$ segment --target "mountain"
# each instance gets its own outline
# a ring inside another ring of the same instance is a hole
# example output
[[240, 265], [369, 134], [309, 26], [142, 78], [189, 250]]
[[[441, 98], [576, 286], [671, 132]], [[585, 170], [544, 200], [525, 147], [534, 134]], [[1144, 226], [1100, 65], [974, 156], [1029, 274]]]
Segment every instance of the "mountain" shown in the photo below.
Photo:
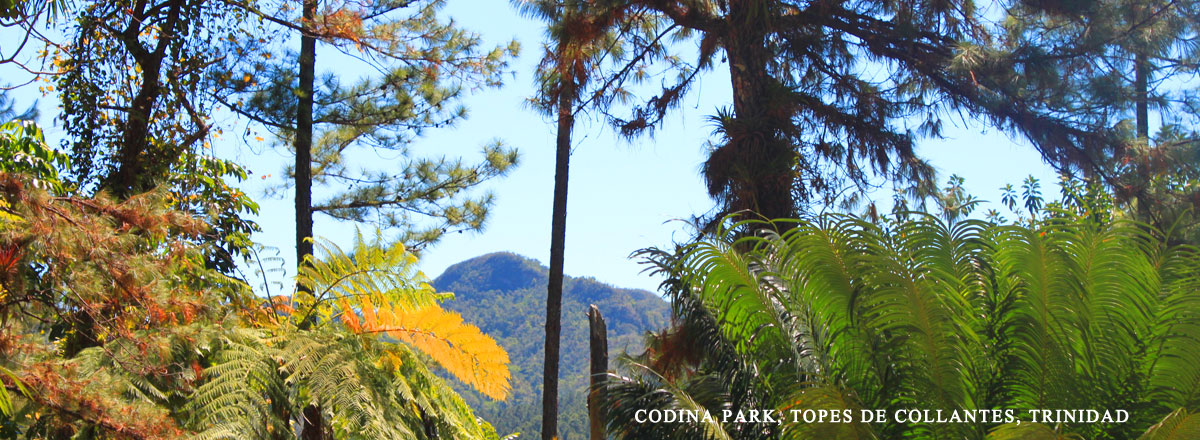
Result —
[[[439, 292], [453, 292], [457, 297], [442, 304], [445, 308], [459, 312], [465, 320], [478, 326], [502, 345], [510, 355], [513, 390], [506, 402], [495, 402], [462, 386], [455, 387], [480, 417], [492, 423], [502, 435], [519, 431], [523, 439], [537, 438], [540, 433], [545, 304], [548, 269], [535, 260], [510, 253], [492, 253], [467, 260], [451, 266], [431, 283]], [[585, 440], [588, 432], [586, 394], [588, 384], [589, 358], [586, 311], [589, 304], [597, 305], [607, 324], [610, 359], [623, 352], [636, 353], [642, 349], [642, 335], [647, 331], [665, 328], [669, 320], [669, 305], [658, 296], [645, 290], [617, 288], [593, 279], [567, 276], [564, 281], [560, 377], [559, 431], [561, 440]]]

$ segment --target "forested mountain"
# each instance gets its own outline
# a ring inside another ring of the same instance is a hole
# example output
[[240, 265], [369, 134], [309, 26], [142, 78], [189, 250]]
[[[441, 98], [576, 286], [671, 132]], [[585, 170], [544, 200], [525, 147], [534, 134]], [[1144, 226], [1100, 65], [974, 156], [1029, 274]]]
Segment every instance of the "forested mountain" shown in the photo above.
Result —
[[[456, 299], [442, 303], [446, 308], [460, 312], [466, 321], [475, 324], [505, 347], [511, 359], [512, 390], [507, 401], [499, 402], [487, 399], [463, 386], [456, 387], [476, 413], [494, 425], [499, 433], [521, 432], [521, 438], [535, 438], [539, 432], [543, 334], [547, 269], [534, 260], [510, 253], [491, 253], [452, 265], [432, 283], [438, 291], [454, 292]], [[563, 440], [585, 439], [587, 432], [586, 392], [588, 380], [588, 347], [586, 309], [589, 304], [596, 304], [606, 319], [611, 358], [624, 351], [640, 352], [643, 332], [663, 328], [668, 324], [669, 305], [658, 296], [643, 290], [616, 288], [591, 278], [566, 277], [564, 284], [561, 365], [560, 433]]]

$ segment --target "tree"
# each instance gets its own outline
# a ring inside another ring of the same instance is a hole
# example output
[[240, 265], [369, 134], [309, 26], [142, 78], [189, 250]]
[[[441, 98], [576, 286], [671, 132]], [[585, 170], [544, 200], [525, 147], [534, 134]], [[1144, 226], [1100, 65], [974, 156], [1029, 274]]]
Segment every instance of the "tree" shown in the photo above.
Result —
[[0, 256], [0, 289], [5, 299], [0, 311], [6, 322], [0, 335], [4, 342], [0, 364], [19, 380], [3, 382], [10, 392], [25, 387], [24, 397], [13, 398], [12, 418], [5, 418], [4, 428], [9, 435], [56, 439], [87, 437], [178, 439], [185, 434], [177, 422], [177, 412], [200, 378], [202, 357], [196, 354], [228, 328], [239, 307], [251, 300], [244, 285], [206, 267], [203, 250], [192, 241], [206, 228], [203, 222], [168, 208], [165, 192], [138, 195], [118, 202], [106, 197], [88, 198], [53, 196], [34, 186], [26, 175], [0, 173]]
[[[244, 50], [223, 38], [227, 34], [252, 32], [242, 12], [223, 3], [198, 0], [166, 0], [154, 2], [132, 1], [92, 2], [70, 5], [69, 45], [46, 40], [46, 60], [53, 69], [39, 77], [48, 83], [42, 90], [59, 93], [63, 112], [57, 116], [66, 133], [64, 144], [70, 152], [72, 168], [64, 177], [85, 195], [104, 190], [121, 198], [142, 193], [160, 185], [169, 187], [175, 208], [206, 217], [214, 227], [199, 239], [221, 244], [210, 251], [210, 264], [227, 272], [233, 271], [236, 257], [248, 254], [249, 234], [259, 227], [242, 217], [257, 212], [257, 205], [225, 180], [244, 180], [247, 172], [236, 164], [214, 157], [209, 152], [211, 136], [221, 129], [210, 126], [213, 101], [203, 92], [213, 85], [206, 75], [210, 68], [226, 60], [222, 50]], [[61, 1], [39, 2], [39, 11], [49, 8], [50, 18], [68, 13]], [[37, 23], [25, 23], [32, 30]]]
[[197, 150], [210, 134], [206, 104], [198, 91], [205, 71], [219, 56], [219, 47], [199, 36], [201, 32], [223, 33], [232, 30], [240, 18], [236, 11], [200, 0], [166, 0], [157, 2], [90, 2], [79, 6], [71, 33], [73, 43], [51, 52], [51, 61], [62, 73], [53, 78], [62, 97], [63, 111], [59, 118], [70, 137], [75, 179], [82, 186], [95, 183], [120, 197], [141, 193], [163, 182], [185, 152]]
[[56, 195], [66, 195], [69, 189], [63, 184], [59, 171], [69, 168], [69, 157], [49, 146], [46, 142], [42, 131], [38, 125], [31, 122], [17, 119], [0, 124], [0, 172], [18, 174], [28, 177], [31, 185], [51, 192]]
[[[313, 211], [341, 220], [372, 223], [402, 230], [398, 239], [416, 252], [448, 232], [481, 229], [492, 199], [490, 195], [470, 196], [468, 190], [493, 177], [501, 176], [516, 162], [517, 154], [496, 142], [484, 147], [484, 161], [469, 165], [460, 160], [415, 158], [409, 147], [428, 129], [451, 126], [466, 116], [466, 110], [456, 102], [470, 91], [500, 85], [509, 58], [517, 52], [518, 45], [485, 49], [479, 37], [438, 16], [443, 0], [412, 2], [306, 2], [312, 16], [291, 17], [284, 7], [277, 13], [255, 9], [254, 13], [290, 32], [301, 32], [302, 53], [255, 60], [219, 76], [236, 92], [219, 98], [234, 110], [279, 136], [281, 142], [292, 145], [298, 161], [286, 171], [296, 177], [297, 217], [299, 254], [310, 254], [300, 237], [311, 237], [310, 224]], [[308, 52], [308, 42], [320, 42], [342, 54], [330, 53], [331, 57], [361, 59], [361, 66], [380, 73], [346, 84], [333, 75], [306, 74], [307, 68], [299, 69], [303, 77], [296, 77], [297, 64], [315, 63], [315, 52]], [[394, 154], [400, 162], [360, 167], [353, 164], [354, 154]], [[313, 199], [311, 184], [334, 193], [323, 200]], [[312, 128], [300, 127], [310, 116]], [[301, 107], [311, 98], [311, 109]]]
[[[1165, 245], [1162, 236], [1125, 221], [1099, 222], [1090, 217], [1054, 216], [1030, 225], [997, 225], [967, 219], [950, 225], [926, 216], [878, 224], [839, 214], [798, 221], [785, 233], [742, 238], [728, 233], [686, 246], [676, 252], [651, 254], [670, 275], [663, 287], [672, 297], [678, 326], [652, 340], [647, 354], [630, 364], [632, 376], [610, 375], [609, 430], [620, 438], [868, 438], [935, 437], [998, 439], [1077, 434], [1087, 438], [1150, 438], [1172, 429], [1196, 429], [1199, 320], [1195, 295], [1196, 247]], [[762, 410], [853, 410], [851, 423], [723, 423], [719, 420], [677, 424], [631, 424], [636, 409], [683, 408], [712, 412], [740, 409], [748, 397]], [[1014, 409], [1023, 424], [1007, 419], [962, 423], [897, 422], [866, 423], [858, 416], [860, 408], [960, 411], [997, 408]], [[1032, 423], [1025, 409], [1126, 408], [1128, 423]]]
[[525, 13], [540, 16], [549, 23], [553, 47], [548, 48], [541, 65], [555, 73], [542, 78], [541, 90], [550, 92], [550, 96], [542, 97], [544, 104], [539, 109], [546, 113], [556, 113], [557, 126], [550, 254], [543, 355], [542, 418], [541, 439], [550, 440], [558, 439], [558, 388], [563, 270], [565, 247], [566, 208], [569, 174], [569, 162], [575, 107], [578, 100], [576, 84], [587, 77], [579, 78], [575, 75], [583, 70], [578, 68], [587, 56], [580, 47], [573, 46], [568, 29], [580, 15], [580, 4], [562, 4], [558, 2], [526, 2], [517, 4]]
[[[1187, 91], [1169, 83], [1174, 78], [1183, 78], [1196, 72], [1195, 60], [1200, 53], [1186, 41], [1196, 31], [1197, 3], [1187, 0], [1138, 2], [1114, 1], [1085, 2], [1071, 7], [1059, 2], [1024, 2], [1010, 9], [1009, 32], [1019, 40], [1036, 39], [1078, 53], [1090, 53], [1089, 57], [1071, 57], [1072, 68], [1062, 80], [1065, 86], [1059, 93], [1068, 95], [1080, 114], [1093, 114], [1116, 121], [1120, 118], [1130, 118], [1132, 123], [1123, 124], [1133, 137], [1144, 143], [1151, 139], [1149, 111], [1153, 106], [1171, 113], [1189, 113], [1195, 118], [1195, 109], [1189, 109]], [[1164, 118], [1163, 125], [1182, 115], [1175, 114]]]
[[[399, 240], [416, 251], [452, 229], [481, 230], [492, 195], [469, 199], [464, 191], [503, 173], [517, 161], [516, 152], [494, 145], [485, 148], [485, 162], [467, 167], [460, 161], [411, 159], [397, 170], [367, 168], [351, 170], [345, 155], [350, 148], [391, 150], [408, 159], [408, 145], [427, 128], [450, 125], [465, 115], [465, 108], [449, 108], [466, 87], [499, 86], [500, 74], [517, 45], [480, 52], [480, 38], [439, 19], [436, 13], [443, 1], [398, 2], [392, 1], [327, 3], [320, 12], [317, 0], [304, 0], [299, 18], [289, 17], [285, 2], [276, 16], [254, 8], [259, 17], [301, 34], [297, 78], [290, 57], [279, 57], [285, 63], [268, 69], [262, 61], [218, 76], [233, 85], [236, 93], [220, 98], [234, 110], [273, 131], [291, 144], [297, 157], [289, 172], [294, 176], [297, 262], [302, 271], [312, 253], [313, 212], [322, 212], [340, 220], [367, 221], [401, 229]], [[319, 39], [381, 73], [381, 78], [368, 78], [350, 86], [341, 85], [332, 75], [316, 84], [316, 44]], [[313, 202], [313, 183], [342, 184], [348, 186], [323, 202]], [[303, 439], [324, 439], [319, 407], [305, 409], [313, 426], [302, 434]], [[413, 217], [433, 219], [431, 227]]]
[[[1048, 39], [1011, 38], [1007, 22], [995, 22], [971, 1], [929, 4], [859, 1], [846, 3], [773, 1], [646, 1], [600, 1], [590, 5], [595, 14], [615, 13], [649, 25], [612, 28], [623, 34], [614, 56], [595, 74], [597, 87], [582, 94], [627, 136], [652, 131], [708, 69], [727, 61], [731, 78], [732, 104], [714, 117], [721, 140], [716, 142], [703, 171], [710, 194], [721, 203], [723, 213], [752, 209], [766, 218], [788, 218], [807, 203], [833, 203], [841, 195], [863, 191], [875, 185], [875, 178], [891, 179], [898, 187], [918, 183], [931, 188], [932, 169], [913, 154], [913, 144], [922, 136], [937, 136], [941, 131], [941, 112], [964, 111], [999, 128], [1029, 138], [1047, 161], [1059, 168], [1100, 174], [1106, 161], [1126, 145], [1109, 119], [1097, 119], [1063, 95], [1062, 86], [1077, 65], [1096, 51], [1080, 51], [1081, 45], [1057, 45]], [[652, 70], [666, 71], [662, 89], [621, 117], [613, 107], [639, 95], [636, 84], [655, 77]], [[695, 42], [695, 56], [679, 56], [680, 40]], [[1140, 33], [1145, 23], [1133, 23], [1119, 29]]]
[[547, 22], [550, 42], [539, 67], [538, 95], [531, 99], [538, 110], [557, 119], [551, 237], [545, 332], [542, 413], [542, 440], [557, 439], [559, 361], [562, 305], [562, 292], [569, 177], [569, 160], [572, 148], [571, 143], [576, 114], [580, 111], [581, 91], [586, 89], [592, 73], [615, 42], [616, 34], [611, 30], [623, 18], [618, 14], [605, 14], [588, 2], [524, 0], [514, 2], [523, 13], [537, 17]]
[[[1057, 93], [1079, 115], [1113, 124], [1125, 139], [1126, 147], [1101, 164], [1100, 179], [1089, 179], [1111, 187], [1118, 203], [1127, 204], [1137, 211], [1137, 217], [1167, 231], [1178, 216], [1159, 211], [1163, 203], [1173, 203], [1163, 194], [1162, 176], [1195, 174], [1191, 161], [1185, 160], [1197, 139], [1188, 124], [1200, 121], [1194, 102], [1194, 92], [1179, 81], [1195, 74], [1200, 53], [1188, 40], [1197, 30], [1200, 6], [1191, 0], [1159, 2], [1136, 2], [1118, 1], [1086, 2], [1073, 9], [1055, 2], [1034, 2], [1020, 5], [1011, 10], [1010, 33], [1020, 40], [1037, 39], [1075, 53], [1087, 53], [1091, 56], [1071, 58]], [[1151, 128], [1150, 109], [1158, 110], [1161, 116], [1158, 127]]]
[[507, 356], [492, 339], [436, 304], [449, 296], [435, 292], [415, 269], [416, 258], [399, 246], [385, 248], [359, 239], [351, 256], [333, 246], [301, 274], [298, 281], [309, 288], [289, 297], [257, 298], [245, 284], [206, 267], [201, 248], [185, 237], [197, 235], [207, 226], [188, 215], [167, 209], [164, 192], [134, 196], [118, 203], [106, 198], [55, 197], [30, 185], [28, 177], [0, 173], [0, 293], [5, 299], [0, 311], [7, 323], [1, 332], [0, 371], [9, 405], [3, 405], [0, 418], [7, 435], [57, 439], [86, 437], [151, 439], [183, 438], [198, 431], [202, 438], [292, 438], [303, 410], [317, 403], [331, 422], [329, 431], [341, 439], [365, 433], [373, 438], [498, 438], [427, 365], [429, 359], [491, 398], [503, 399], [508, 391]]

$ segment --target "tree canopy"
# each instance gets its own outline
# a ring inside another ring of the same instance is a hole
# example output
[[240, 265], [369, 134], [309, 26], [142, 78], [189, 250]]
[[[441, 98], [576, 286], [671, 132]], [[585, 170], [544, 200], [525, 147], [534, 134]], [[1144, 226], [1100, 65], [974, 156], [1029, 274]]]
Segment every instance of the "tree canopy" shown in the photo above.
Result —
[[[1162, 64], [1156, 85], [1194, 73], [1195, 48], [1189, 43], [1196, 12], [1193, 2], [1167, 2], [1155, 7], [1137, 2], [1083, 2], [1077, 9], [1055, 2], [896, 2], [680, 1], [607, 1], [590, 3], [591, 17], [570, 28], [580, 39], [603, 38], [607, 30], [619, 35], [603, 64], [596, 67], [594, 87], [581, 93], [586, 103], [599, 110], [625, 135], [651, 132], [710, 69], [728, 66], [732, 90], [731, 105], [713, 116], [719, 136], [703, 172], [710, 194], [724, 206], [723, 213], [749, 209], [769, 218], [790, 217], [809, 203], [830, 205], [846, 194], [859, 194], [878, 184], [921, 185], [923, 195], [932, 193], [932, 169], [914, 153], [917, 139], [939, 135], [947, 116], [959, 111], [1031, 141], [1048, 163], [1064, 171], [1105, 177], [1114, 185], [1110, 163], [1123, 157], [1133, 141], [1122, 122], [1133, 112], [1134, 81], [1128, 81], [1131, 48], [1142, 47]], [[655, 93], [642, 93], [637, 84], [660, 76], [664, 86]], [[1167, 105], [1167, 86], [1146, 99]], [[633, 102], [631, 112], [621, 112], [622, 102]]]

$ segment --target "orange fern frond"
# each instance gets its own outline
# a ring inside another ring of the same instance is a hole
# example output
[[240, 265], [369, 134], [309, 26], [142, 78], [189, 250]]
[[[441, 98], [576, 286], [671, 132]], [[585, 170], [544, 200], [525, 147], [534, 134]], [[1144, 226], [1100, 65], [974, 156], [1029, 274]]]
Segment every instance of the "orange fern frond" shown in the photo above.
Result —
[[362, 332], [385, 333], [427, 354], [445, 368], [448, 372], [487, 396], [497, 400], [504, 400], [511, 387], [508, 355], [498, 343], [475, 326], [464, 322], [459, 314], [431, 305], [413, 310], [406, 310], [386, 304], [376, 307], [364, 297], [361, 327]]

